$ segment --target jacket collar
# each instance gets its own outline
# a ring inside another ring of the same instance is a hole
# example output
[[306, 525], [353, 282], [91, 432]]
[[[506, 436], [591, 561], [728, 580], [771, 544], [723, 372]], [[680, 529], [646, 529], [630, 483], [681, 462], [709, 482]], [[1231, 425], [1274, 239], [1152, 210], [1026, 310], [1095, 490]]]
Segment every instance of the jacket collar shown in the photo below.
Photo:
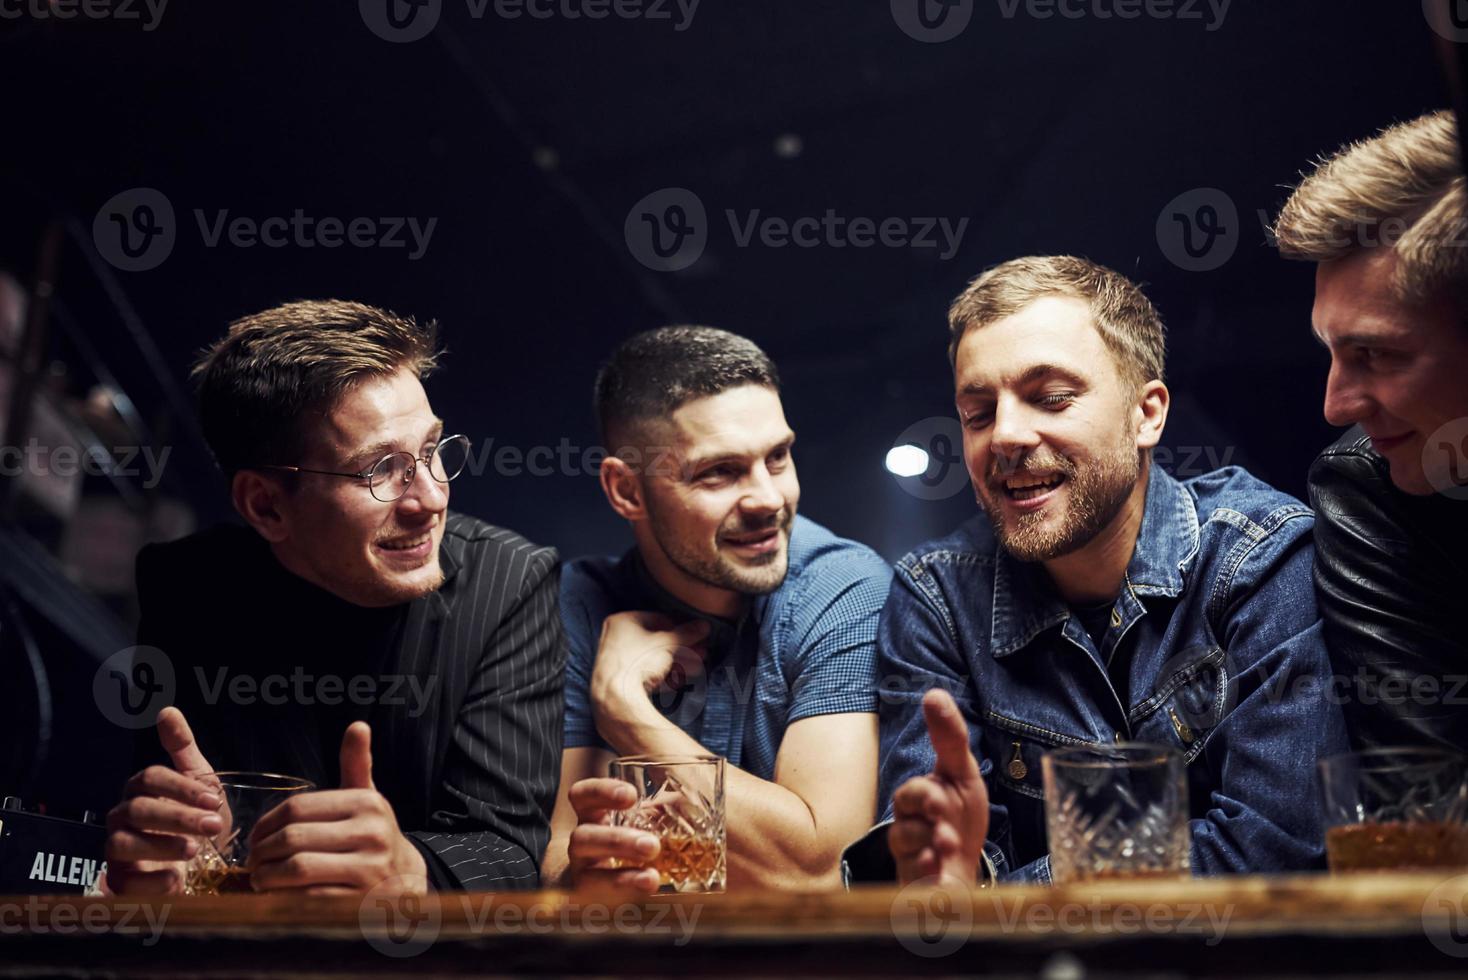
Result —
[[[1150, 465], [1142, 522], [1134, 550], [1127, 567], [1121, 595], [1135, 601], [1141, 597], [1175, 597], [1182, 593], [1188, 568], [1199, 549], [1199, 527], [1195, 508], [1186, 488], [1155, 464]], [[996, 535], [990, 649], [995, 658], [1005, 657], [1028, 646], [1039, 634], [1067, 621], [1071, 611], [1054, 589], [1040, 562], [1020, 562], [999, 545]]]

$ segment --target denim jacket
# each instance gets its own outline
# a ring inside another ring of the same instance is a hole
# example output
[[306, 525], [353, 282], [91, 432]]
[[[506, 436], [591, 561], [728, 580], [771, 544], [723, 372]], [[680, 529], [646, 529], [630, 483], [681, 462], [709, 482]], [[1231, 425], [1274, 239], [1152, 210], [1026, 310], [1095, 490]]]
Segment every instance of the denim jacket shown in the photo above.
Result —
[[971, 743], [990, 793], [991, 821], [985, 849], [1001, 879], [1049, 883], [1040, 756], [1051, 748], [1128, 739], [1172, 746], [1187, 760], [1193, 873], [1278, 872], [1323, 866], [1323, 832], [1315, 769], [1318, 757], [1348, 748], [1340, 708], [1327, 696], [1330, 670], [1312, 586], [1312, 511], [1235, 467], [1181, 482], [1152, 466], [1139, 536], [1099, 649], [1052, 586], [1041, 565], [1020, 562], [1001, 548], [986, 517], [979, 516], [901, 560], [879, 627], [881, 762], [881, 808], [889, 820], [892, 794], [906, 779], [932, 771], [934, 758], [919, 703], [925, 690], [940, 684], [953, 692], [970, 726]]

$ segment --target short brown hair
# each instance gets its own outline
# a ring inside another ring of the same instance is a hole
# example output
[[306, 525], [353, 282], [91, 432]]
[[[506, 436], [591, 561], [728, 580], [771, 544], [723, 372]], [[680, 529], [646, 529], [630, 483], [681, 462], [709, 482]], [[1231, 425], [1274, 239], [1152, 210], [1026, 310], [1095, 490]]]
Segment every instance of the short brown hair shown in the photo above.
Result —
[[303, 450], [300, 422], [307, 413], [325, 411], [364, 378], [387, 375], [406, 365], [421, 379], [435, 369], [439, 353], [435, 321], [420, 326], [415, 320], [356, 302], [324, 300], [292, 302], [233, 321], [224, 337], [201, 352], [191, 374], [198, 384], [203, 431], [219, 465], [228, 475], [253, 466], [296, 463]]
[[981, 328], [1018, 312], [1031, 303], [1046, 296], [1069, 296], [1088, 302], [1095, 325], [1123, 377], [1137, 388], [1152, 380], [1163, 380], [1165, 363], [1165, 330], [1158, 312], [1139, 287], [1120, 274], [1089, 260], [1070, 256], [1017, 258], [990, 269], [974, 280], [953, 303], [949, 312], [950, 337], [949, 360], [954, 364], [960, 341], [969, 330]]
[[677, 325], [640, 332], [619, 345], [597, 374], [594, 391], [595, 407], [603, 438], [608, 446], [629, 436], [628, 430], [653, 419], [664, 419], [692, 399], [712, 396], [746, 384], [761, 385], [779, 393], [780, 381], [774, 362], [752, 341], [735, 333], [707, 326]]
[[1420, 304], [1447, 293], [1460, 302], [1468, 301], [1468, 199], [1457, 137], [1457, 125], [1451, 112], [1439, 111], [1386, 129], [1372, 139], [1348, 145], [1331, 157], [1321, 160], [1284, 205], [1272, 232], [1283, 256], [1326, 263], [1361, 249], [1379, 245], [1394, 246], [1398, 261], [1394, 285], [1400, 299]]

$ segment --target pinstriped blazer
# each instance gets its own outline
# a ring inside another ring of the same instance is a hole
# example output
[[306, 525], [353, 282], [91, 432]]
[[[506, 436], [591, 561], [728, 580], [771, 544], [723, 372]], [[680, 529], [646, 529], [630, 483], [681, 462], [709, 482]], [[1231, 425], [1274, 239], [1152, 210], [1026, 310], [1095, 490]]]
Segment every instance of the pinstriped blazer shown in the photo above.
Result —
[[[441, 549], [444, 585], [432, 594], [388, 610], [353, 606], [287, 572], [253, 530], [229, 525], [140, 551], [137, 566], [142, 617], [138, 643], [162, 649], [172, 666], [176, 703], [186, 714], [202, 751], [216, 770], [271, 771], [306, 777], [323, 789], [339, 785], [338, 749], [344, 728], [357, 718], [371, 723], [374, 783], [393, 807], [399, 826], [422, 852], [435, 887], [494, 890], [536, 886], [559, 777], [566, 650], [557, 607], [559, 564], [556, 552], [476, 519], [450, 513]], [[150, 729], [140, 750], [141, 762], [166, 761]]]

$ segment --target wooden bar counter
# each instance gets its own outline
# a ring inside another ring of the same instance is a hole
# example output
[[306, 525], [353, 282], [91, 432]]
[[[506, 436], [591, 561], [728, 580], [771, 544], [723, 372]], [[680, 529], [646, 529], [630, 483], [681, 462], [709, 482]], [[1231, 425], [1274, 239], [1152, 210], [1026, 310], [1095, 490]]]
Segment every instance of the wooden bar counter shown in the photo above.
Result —
[[1050, 888], [1014, 887], [952, 893], [925, 889], [865, 888], [828, 896], [763, 893], [663, 897], [629, 904], [561, 892], [485, 894], [451, 893], [410, 900], [370, 894], [365, 899], [255, 895], [140, 901], [120, 898], [0, 897], [0, 976], [410, 976], [419, 978], [496, 973], [849, 975], [974, 974], [1040, 976], [1056, 980], [1111, 976], [1468, 975], [1468, 877], [1433, 874], [1118, 882]]

